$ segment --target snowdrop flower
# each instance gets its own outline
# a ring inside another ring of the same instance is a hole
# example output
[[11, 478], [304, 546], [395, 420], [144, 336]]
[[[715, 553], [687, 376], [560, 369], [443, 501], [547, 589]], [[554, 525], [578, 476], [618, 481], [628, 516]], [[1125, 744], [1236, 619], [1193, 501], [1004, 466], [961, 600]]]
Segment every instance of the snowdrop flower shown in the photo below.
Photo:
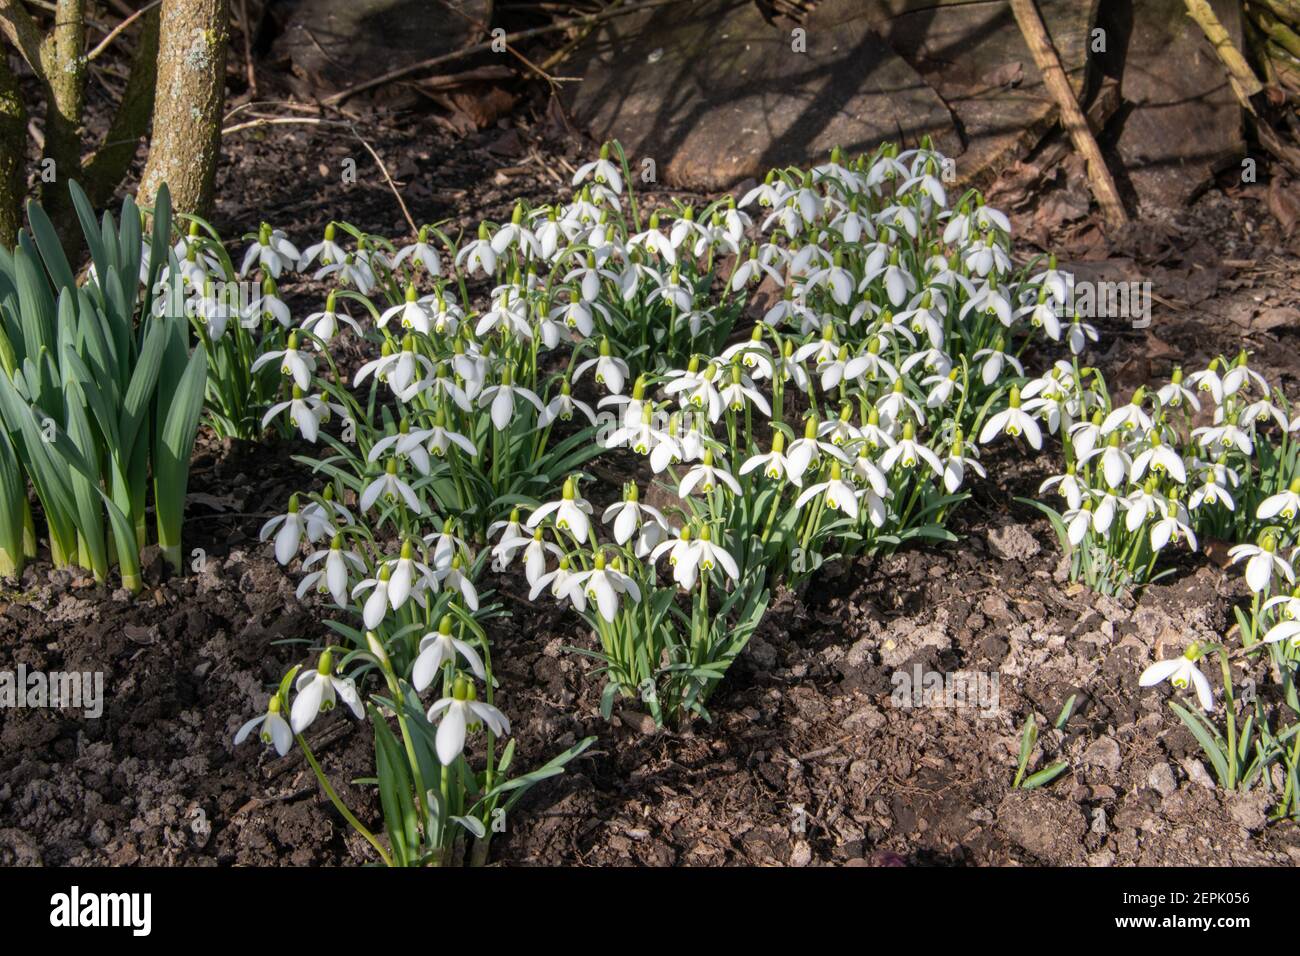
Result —
[[768, 479], [780, 481], [787, 478], [797, 487], [801, 487], [802, 482], [801, 477], [812, 455], [811, 449], [807, 454], [809, 459], [802, 462], [803, 466], [796, 475], [793, 471], [789, 461], [784, 453], [785, 443], [785, 434], [778, 430], [773, 433], [771, 449], [769, 453], [752, 456], [741, 465], [738, 472], [742, 476], [761, 468]]
[[1247, 354], [1243, 348], [1238, 355], [1234, 364], [1222, 378], [1223, 395], [1232, 395], [1236, 393], [1249, 383], [1253, 383], [1263, 395], [1267, 396], [1270, 391], [1267, 381], [1257, 372], [1249, 368], [1247, 364]]
[[1106, 445], [1091, 450], [1086, 457], [1081, 457], [1079, 462], [1084, 463], [1100, 457], [1101, 473], [1104, 479], [1111, 488], [1120, 488], [1133, 466], [1132, 458], [1121, 446], [1119, 432], [1112, 432]]
[[1261, 607], [1261, 616], [1270, 609], [1281, 606], [1280, 619], [1269, 630], [1262, 639], [1266, 643], [1276, 643], [1287, 639], [1295, 646], [1300, 646], [1300, 587], [1289, 594], [1270, 598]]
[[319, 426], [330, 418], [332, 411], [344, 416], [348, 413], [343, 407], [327, 401], [322, 395], [305, 396], [302, 390], [295, 384], [292, 389], [292, 396], [290, 400], [273, 405], [262, 418], [261, 424], [263, 429], [267, 428], [272, 420], [281, 413], [288, 409], [290, 423], [301, 435], [307, 441], [314, 444], [319, 434]]
[[697, 576], [697, 563], [700, 553], [694, 549], [690, 527], [684, 524], [676, 538], [662, 542], [651, 551], [650, 558], [652, 562], [657, 562], [662, 555], [667, 554], [674, 581], [684, 590], [690, 591], [693, 587]]
[[1070, 293], [1074, 283], [1074, 275], [1059, 270], [1057, 256], [1053, 254], [1049, 256], [1047, 269], [1030, 278], [1030, 284], [1038, 286], [1042, 292], [1050, 295], [1057, 303], [1064, 304], [1071, 299]]
[[1088, 490], [1086, 486], [1078, 479], [1074, 463], [1069, 463], [1065, 474], [1051, 477], [1044, 481], [1039, 488], [1040, 495], [1047, 492], [1049, 488], [1056, 487], [1060, 495], [1071, 509], [1079, 509]]
[[440, 276], [442, 271], [441, 257], [437, 249], [428, 243], [429, 231], [428, 226], [422, 226], [419, 231], [416, 242], [405, 246], [398, 251], [392, 261], [392, 265], [395, 270], [409, 259], [414, 267], [422, 267], [431, 276]]
[[452, 616], [448, 614], [442, 617], [437, 631], [425, 634], [418, 645], [418, 653], [412, 669], [412, 683], [418, 693], [426, 690], [446, 665], [454, 665], [458, 657], [464, 659], [474, 674], [481, 680], [487, 681], [486, 671], [480, 655], [472, 645], [452, 636]]
[[1238, 427], [1238, 424], [1230, 418], [1225, 424], [1194, 428], [1191, 433], [1201, 447], [1207, 449], [1216, 445], [1225, 450], [1235, 448], [1243, 454], [1250, 457], [1253, 453], [1254, 447], [1250, 434]]
[[[417, 295], [417, 291], [413, 283], [407, 285], [404, 301], [385, 310], [378, 318], [377, 325], [382, 328], [386, 328], [388, 322], [395, 318], [399, 320], [399, 325], [406, 330], [413, 330], [426, 335], [431, 331], [432, 319], [428, 311]], [[333, 294], [331, 292], [331, 302], [326, 311], [331, 311]]]
[[260, 728], [259, 737], [264, 744], [273, 745], [278, 755], [282, 757], [288, 753], [293, 741], [293, 732], [281, 713], [282, 704], [279, 692], [272, 696], [266, 713], [247, 722], [241, 726], [234, 739], [234, 744], [238, 745], [244, 741], [254, 729]]
[[1189, 523], [1190, 519], [1184, 506], [1175, 498], [1171, 498], [1167, 503], [1163, 514], [1151, 528], [1150, 541], [1152, 549], [1159, 552], [1171, 542], [1179, 542], [1184, 535], [1190, 549], [1194, 551], [1198, 548], [1197, 538]]
[[725, 486], [735, 494], [740, 495], [742, 491], [738, 481], [727, 470], [714, 466], [714, 453], [710, 447], [704, 451], [703, 460], [689, 469], [682, 479], [677, 491], [678, 496], [684, 499], [697, 489], [702, 493], [707, 495], [720, 485]]
[[369, 510], [381, 499], [390, 503], [402, 502], [415, 514], [421, 514], [423, 509], [419, 500], [410, 485], [397, 477], [397, 459], [390, 459], [383, 475], [375, 479], [363, 490], [359, 503], [360, 510], [364, 512]]
[[541, 248], [535, 235], [523, 222], [523, 203], [517, 202], [512, 213], [511, 222], [500, 227], [491, 240], [492, 247], [498, 256], [502, 256], [513, 247], [517, 248], [524, 258], [541, 258]]
[[1078, 547], [1086, 536], [1094, 521], [1093, 508], [1093, 503], [1090, 498], [1082, 502], [1080, 507], [1067, 509], [1061, 516], [1067, 530], [1067, 539], [1072, 547]]
[[327, 650], [320, 655], [317, 669], [299, 675], [296, 681], [296, 697], [291, 708], [290, 725], [294, 734], [302, 734], [320, 713], [328, 712], [334, 708], [337, 700], [342, 700], [358, 718], [364, 717], [364, 709], [352, 678], [339, 678], [333, 675], [333, 655]]
[[622, 392], [629, 370], [627, 364], [621, 359], [611, 355], [608, 338], [601, 338], [598, 356], [580, 363], [574, 370], [573, 377], [574, 382], [588, 369], [594, 366], [596, 382], [603, 385], [612, 393], [617, 395]]
[[648, 522], [655, 524], [665, 533], [669, 530], [668, 521], [658, 509], [639, 501], [639, 488], [633, 481], [628, 487], [623, 501], [611, 505], [603, 513], [602, 522], [608, 524], [612, 522], [615, 542], [620, 546], [625, 544]]
[[1163, 407], [1174, 408], [1180, 407], [1185, 403], [1191, 407], [1193, 411], [1199, 412], [1201, 406], [1196, 394], [1183, 384], [1183, 369], [1179, 366], [1174, 368], [1170, 382], [1160, 387], [1157, 392], [1157, 397]]
[[1243, 560], [1247, 561], [1245, 575], [1247, 583], [1251, 590], [1258, 594], [1267, 593], [1271, 588], [1273, 578], [1275, 574], [1293, 584], [1295, 583], [1295, 574], [1290, 564], [1275, 553], [1276, 541], [1272, 534], [1264, 534], [1260, 545], [1246, 544], [1237, 545], [1229, 550], [1231, 563], [1235, 564]]
[[933, 375], [922, 379], [921, 386], [930, 388], [926, 401], [926, 408], [939, 408], [945, 406], [952, 398], [954, 394], [964, 394], [965, 390], [959, 379], [958, 369], [953, 368], [945, 375]]
[[279, 279], [283, 270], [290, 264], [298, 261], [301, 255], [298, 250], [287, 238], [282, 230], [272, 230], [268, 224], [262, 223], [255, 242], [248, 248], [239, 272], [241, 278], [247, 275], [254, 265], [258, 265], [273, 278]]
[[290, 333], [285, 349], [265, 352], [252, 363], [250, 371], [255, 372], [264, 366], [279, 361], [282, 375], [291, 376], [297, 386], [305, 392], [310, 388], [311, 377], [314, 372], [316, 363], [314, 358], [299, 350], [299, 340], [296, 333]]
[[1005, 343], [1000, 336], [994, 344], [993, 348], [977, 350], [973, 357], [976, 362], [983, 360], [981, 379], [986, 386], [991, 385], [1001, 377], [1005, 368], [1009, 366], [1014, 370], [1017, 376], [1024, 376], [1023, 366], [1017, 358], [1003, 351]]
[[341, 262], [347, 258], [347, 252], [334, 241], [336, 230], [335, 224], [331, 222], [326, 227], [322, 241], [312, 245], [303, 251], [302, 255], [298, 262], [298, 271], [304, 271], [315, 261], [319, 260], [322, 265]]
[[659, 256], [671, 266], [675, 266], [677, 260], [676, 251], [670, 239], [658, 230], [660, 222], [658, 211], [651, 214], [645, 230], [630, 237], [626, 243], [629, 250], [640, 248], [652, 254]]
[[399, 609], [411, 596], [422, 604], [421, 593], [426, 590], [434, 590], [437, 585], [433, 570], [423, 562], [416, 560], [412, 543], [408, 540], [403, 543], [398, 559], [385, 562], [382, 569], [390, 571], [389, 595], [390, 603], [394, 610]]
[[1106, 436], [1120, 428], [1128, 432], [1142, 431], [1147, 432], [1153, 428], [1152, 420], [1141, 407], [1145, 396], [1145, 387], [1138, 387], [1129, 403], [1115, 408], [1105, 416], [1101, 426], [1101, 433]]
[[811, 485], [802, 492], [796, 500], [796, 507], [800, 508], [809, 501], [821, 495], [825, 496], [826, 506], [832, 510], [842, 510], [848, 518], [857, 519], [859, 512], [858, 491], [843, 480], [839, 461], [831, 461], [829, 480]]
[[1163, 513], [1167, 507], [1168, 501], [1156, 492], [1156, 484], [1154, 479], [1149, 478], [1143, 487], [1128, 495], [1124, 500], [1123, 505], [1126, 510], [1126, 529], [1130, 532], [1135, 532], [1151, 515]]
[[614, 566], [608, 564], [603, 553], [598, 552], [595, 556], [592, 569], [573, 575], [568, 584], [568, 590], [581, 589], [589, 600], [594, 603], [601, 617], [606, 621], [612, 623], [617, 615], [620, 596], [625, 594], [638, 603], [641, 599], [641, 593], [635, 581]]
[[364, 572], [364, 562], [355, 552], [342, 550], [342, 535], [335, 534], [329, 549], [314, 552], [302, 563], [302, 570], [306, 571], [324, 559], [324, 567], [310, 572], [301, 581], [296, 593], [300, 600], [309, 591], [314, 588], [322, 593], [329, 593], [339, 608], [347, 607], [349, 594], [348, 584], [350, 571]]
[[463, 267], [467, 275], [472, 275], [477, 270], [488, 276], [495, 274], [497, 265], [497, 254], [490, 240], [486, 223], [480, 223], [477, 238], [464, 246], [455, 256], [455, 265], [459, 268]]
[[516, 402], [521, 398], [534, 406], [539, 413], [543, 412], [545, 407], [539, 397], [531, 390], [513, 384], [513, 371], [508, 367], [503, 369], [501, 385], [494, 385], [484, 389], [479, 396], [479, 408], [491, 407], [491, 420], [498, 431], [505, 430], [514, 418]]
[[739, 568], [733, 556], [724, 549], [712, 543], [710, 527], [706, 524], [701, 528], [699, 536], [689, 545], [694, 553], [692, 568], [698, 571], [708, 572], [719, 568], [734, 581], [739, 579]]
[[564, 556], [563, 550], [555, 544], [545, 541], [543, 529], [537, 526], [530, 538], [526, 537], [521, 540], [505, 541], [500, 543], [517, 550], [522, 548], [524, 564], [525, 577], [531, 589], [547, 571], [546, 556], [548, 552], [558, 559]]
[[1264, 500], [1258, 507], [1256, 517], [1262, 520], [1278, 517], [1287, 522], [1293, 522], [1300, 511], [1300, 477], [1296, 477], [1290, 484], [1287, 489], [1271, 496]]
[[1029, 444], [1036, 450], [1042, 449], [1042, 434], [1037, 422], [1020, 408], [1020, 390], [1013, 386], [1010, 392], [1008, 408], [992, 416], [984, 425], [979, 436], [980, 444], [986, 445], [999, 435], [1004, 433], [1014, 438], [1023, 434]]
[[913, 423], [909, 421], [905, 424], [902, 438], [883, 453], [879, 466], [886, 472], [892, 471], [896, 464], [909, 471], [915, 469], [918, 463], [924, 463], [937, 475], [942, 475], [944, 468], [937, 455], [928, 447], [915, 441], [915, 433]]
[[572, 182], [575, 187], [589, 179], [593, 179], [597, 184], [606, 185], [616, 194], [622, 194], [622, 179], [620, 170], [609, 158], [610, 150], [609, 143], [602, 145], [598, 159], [585, 163], [576, 170]]
[[1077, 316], [1069, 327], [1067, 333], [1067, 342], [1073, 355], [1081, 355], [1087, 348], [1089, 342], [1096, 343], [1099, 339], [1099, 334], [1096, 328], [1090, 324], [1082, 322]]
[[743, 375], [741, 365], [737, 363], [731, 366], [730, 384], [723, 387], [718, 394], [729, 409], [736, 412], [741, 411], [751, 405], [759, 410], [764, 415], [770, 418], [771, 410], [765, 397], [755, 388], [752, 380]]
[[561, 499], [540, 505], [529, 517], [525, 526], [530, 532], [534, 530], [549, 516], [553, 515], [557, 529], [565, 531], [580, 544], [587, 542], [590, 530], [590, 517], [593, 509], [589, 502], [577, 495], [575, 478], [569, 477], [564, 482]]
[[1156, 474], [1166, 474], [1175, 481], [1184, 485], [1187, 480], [1186, 470], [1182, 459], [1173, 448], [1163, 443], [1157, 431], [1152, 431], [1149, 436], [1150, 446], [1132, 461], [1131, 477], [1134, 482], [1141, 480], [1149, 466]]
[[257, 328], [265, 318], [270, 318], [279, 323], [281, 327], [286, 329], [292, 325], [292, 315], [287, 305], [279, 296], [275, 280], [268, 275], [263, 280], [260, 288], [261, 294], [246, 305], [240, 314], [241, 323], [244, 328], [253, 329]]
[[533, 586], [529, 594], [529, 599], [534, 600], [545, 590], [549, 588], [550, 594], [558, 600], [569, 600], [577, 611], [582, 612], [586, 611], [586, 598], [581, 587], [574, 588], [570, 586], [575, 575], [570, 566], [569, 559], [566, 557], [561, 559], [557, 568], [543, 575]]
[[986, 471], [978, 459], [978, 451], [973, 445], [968, 447], [964, 441], [962, 432], [959, 427], [955, 433], [949, 454], [944, 461], [943, 478], [944, 486], [949, 494], [955, 494], [963, 484], [967, 467], [981, 478], [987, 477]]
[[484, 314], [475, 327], [475, 334], [480, 337], [485, 337], [498, 328], [503, 336], [510, 334], [526, 339], [532, 339], [532, 326], [529, 320], [526, 301], [514, 286], [507, 285], [499, 288], [493, 297], [491, 308]]
[[344, 283], [352, 286], [363, 295], [369, 295], [376, 284], [375, 276], [370, 266], [363, 260], [354, 255], [349, 255], [340, 262], [334, 262], [323, 266], [313, 274], [314, 281], [322, 281], [332, 276], [338, 276]]
[[300, 512], [298, 496], [295, 494], [290, 497], [287, 514], [274, 516], [264, 524], [260, 531], [259, 540], [266, 541], [272, 532], [276, 533], [274, 550], [277, 561], [282, 565], [287, 565], [297, 552], [303, 539], [308, 536], [307, 516]]
[[362, 608], [362, 616], [365, 627], [369, 630], [374, 630], [381, 625], [387, 613], [390, 602], [389, 592], [391, 571], [386, 567], [381, 567], [376, 578], [364, 579], [353, 588], [352, 595], [354, 599], [367, 590], [371, 591]]
[[479, 607], [479, 600], [477, 590], [472, 580], [463, 572], [463, 558], [458, 552], [445, 567], [438, 568], [434, 573], [435, 578], [444, 588], [454, 591], [459, 591], [466, 606], [470, 611], [477, 611]]
[[1198, 645], [1191, 645], [1182, 657], [1157, 662], [1145, 669], [1139, 678], [1139, 686], [1144, 687], [1153, 686], [1167, 679], [1175, 687], [1183, 691], [1193, 686], [1202, 708], [1207, 711], [1213, 710], [1213, 697], [1209, 681], [1196, 665], [1200, 655]]
[[264, 744], [272, 744], [279, 756], [283, 757], [294, 744], [294, 731], [290, 730], [289, 723], [281, 714], [281, 698], [277, 692], [270, 700], [270, 704], [266, 705], [266, 714], [253, 718], [241, 727], [235, 737], [235, 747], [243, 743], [255, 728], [262, 728], [258, 735]]
[[572, 419], [575, 410], [581, 412], [593, 426], [597, 424], [595, 413], [589, 405], [572, 397], [568, 380], [561, 380], [561, 392], [550, 400], [538, 418], [538, 429], [542, 429], [552, 425], [557, 421], [568, 421]]
[[481, 723], [499, 737], [510, 735], [510, 725], [504, 714], [493, 706], [477, 700], [474, 686], [462, 677], [458, 677], [453, 685], [451, 696], [440, 699], [429, 708], [427, 718], [432, 724], [436, 715], [441, 714], [435, 739], [435, 748], [440, 762], [445, 766], [450, 766], [463, 752], [467, 735], [471, 726]]
[[1231, 512], [1235, 512], [1235, 503], [1229, 491], [1217, 482], [1214, 472], [1212, 470], [1205, 473], [1205, 482], [1201, 486], [1194, 490], [1188, 501], [1188, 510], [1195, 511], [1204, 505], [1220, 504]]

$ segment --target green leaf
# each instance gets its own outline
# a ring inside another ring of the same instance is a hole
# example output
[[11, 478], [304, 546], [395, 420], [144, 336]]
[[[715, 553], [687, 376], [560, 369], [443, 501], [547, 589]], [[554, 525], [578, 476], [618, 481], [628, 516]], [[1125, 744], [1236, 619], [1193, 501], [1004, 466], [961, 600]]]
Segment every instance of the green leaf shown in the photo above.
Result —
[[1229, 775], [1228, 756], [1216, 730], [1207, 727], [1205, 719], [1198, 714], [1194, 715], [1181, 705], [1174, 701], [1169, 701], [1171, 708], [1197, 740], [1203, 751], [1212, 763], [1221, 786], [1226, 787]]
[[194, 351], [173, 393], [159, 395], [160, 409], [166, 409], [166, 416], [158, 433], [153, 462], [155, 499], [159, 544], [167, 560], [179, 571], [181, 565], [181, 534], [185, 498], [189, 474], [189, 460], [196, 436], [199, 419], [202, 410], [207, 371], [206, 351], [200, 343]]
[[1060, 776], [1068, 767], [1068, 763], [1063, 761], [1030, 775], [1022, 784], [1022, 789], [1029, 790], [1045, 785]]

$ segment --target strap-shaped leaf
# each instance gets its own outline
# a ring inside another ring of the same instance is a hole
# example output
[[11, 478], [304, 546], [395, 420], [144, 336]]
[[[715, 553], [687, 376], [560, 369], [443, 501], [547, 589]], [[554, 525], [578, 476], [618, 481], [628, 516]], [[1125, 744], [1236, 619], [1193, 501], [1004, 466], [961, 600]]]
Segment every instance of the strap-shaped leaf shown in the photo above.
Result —
[[75, 274], [65, 255], [57, 233], [52, 223], [42, 208], [34, 202], [29, 202], [27, 208], [29, 226], [47, 271], [56, 289], [74, 289], [76, 285]]
[[[98, 475], [84, 472], [80, 468], [74, 467], [69, 470], [69, 480], [76, 508], [78, 537], [90, 557], [90, 566], [98, 580], [106, 580], [108, 568], [103, 509], [100, 500]], [[65, 403], [68, 415], [67, 428], [68, 439], [77, 450], [87, 468], [99, 457], [95, 437], [85, 412], [80, 388], [74, 380], [65, 383]]]
[[14, 253], [15, 275], [25, 357], [37, 356], [42, 350], [54, 347], [55, 300], [52, 293], [31, 249], [24, 245], [25, 237], [20, 237], [20, 244]]
[[154, 296], [154, 287], [163, 268], [168, 262], [171, 255], [171, 223], [172, 219], [170, 195], [167, 187], [164, 183], [159, 189], [155, 197], [152, 233], [150, 244], [149, 262], [144, 301], [145, 314], [149, 314]]
[[0, 552], [5, 552], [17, 571], [22, 560], [23, 552], [22, 544], [24, 527], [23, 513], [26, 496], [25, 482], [17, 451], [4, 428], [0, 428]]
[[73, 519], [75, 508], [65, 469], [56, 461], [46, 437], [49, 431], [7, 378], [0, 375], [0, 405], [11, 430], [21, 436], [21, 443], [17, 446], [26, 471], [42, 504], [50, 530], [65, 548], [75, 544], [75, 529]]
[[178, 567], [180, 558], [180, 536], [189, 471], [189, 457], [193, 447], [202, 408], [207, 375], [207, 361], [205, 348], [200, 344], [192, 354], [183, 374], [171, 395], [159, 392], [159, 412], [165, 416], [158, 432], [153, 461], [156, 511], [160, 546], [174, 567]]
[[92, 204], [82, 188], [74, 181], [68, 181], [69, 190], [82, 232], [86, 240], [97, 275], [103, 277], [108, 264], [101, 236], [99, 223], [96, 218]]
[[148, 329], [130, 381], [123, 398], [118, 430], [119, 440], [127, 451], [133, 447], [141, 426], [149, 411], [158, 380], [167, 342], [167, 331], [161, 324], [151, 320], [147, 323]]

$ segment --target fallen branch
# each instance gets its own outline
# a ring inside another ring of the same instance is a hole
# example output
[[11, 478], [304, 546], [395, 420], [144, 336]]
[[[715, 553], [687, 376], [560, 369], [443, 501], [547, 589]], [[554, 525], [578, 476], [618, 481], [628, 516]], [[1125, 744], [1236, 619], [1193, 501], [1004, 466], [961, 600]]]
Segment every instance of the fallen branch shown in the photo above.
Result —
[[1101, 208], [1104, 220], [1109, 226], [1119, 226], [1127, 223], [1129, 219], [1109, 170], [1081, 109], [1033, 0], [1011, 0], [1012, 10], [1046, 86], [1058, 106], [1061, 122], [1069, 134], [1076, 150], [1085, 158], [1091, 189]]
[[1262, 84], [1243, 56], [1233, 44], [1227, 31], [1206, 0], [1184, 0], [1188, 15], [1199, 25], [1229, 73], [1230, 83], [1238, 100], [1245, 109], [1252, 114], [1256, 112], [1252, 99], [1264, 89]]

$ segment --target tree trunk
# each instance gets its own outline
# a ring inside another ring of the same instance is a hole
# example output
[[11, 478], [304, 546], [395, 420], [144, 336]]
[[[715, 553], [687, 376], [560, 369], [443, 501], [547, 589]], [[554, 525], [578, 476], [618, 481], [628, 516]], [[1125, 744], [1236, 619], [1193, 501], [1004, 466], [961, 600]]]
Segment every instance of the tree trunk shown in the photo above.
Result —
[[147, 133], [154, 106], [159, 35], [159, 14], [156, 8], [144, 15], [126, 86], [102, 145], [86, 164], [84, 185], [95, 207], [106, 205], [124, 178], [137, 152], [140, 139]]
[[72, 237], [78, 231], [67, 182], [81, 175], [81, 124], [84, 107], [86, 65], [84, 0], [58, 0], [44, 68], [44, 76], [48, 91], [45, 128], [45, 159], [54, 161], [54, 181], [44, 184], [41, 195], [42, 205], [56, 226], [67, 249], [76, 247]]
[[151, 204], [160, 184], [168, 184], [174, 210], [205, 215], [211, 206], [220, 140], [229, 21], [228, 0], [163, 0], [161, 9], [154, 120], [149, 155], [139, 191], [141, 203]]
[[26, 113], [17, 83], [9, 67], [7, 52], [0, 50], [0, 246], [9, 249], [14, 247], [22, 220], [22, 203], [25, 191], [24, 167], [26, 162]]

